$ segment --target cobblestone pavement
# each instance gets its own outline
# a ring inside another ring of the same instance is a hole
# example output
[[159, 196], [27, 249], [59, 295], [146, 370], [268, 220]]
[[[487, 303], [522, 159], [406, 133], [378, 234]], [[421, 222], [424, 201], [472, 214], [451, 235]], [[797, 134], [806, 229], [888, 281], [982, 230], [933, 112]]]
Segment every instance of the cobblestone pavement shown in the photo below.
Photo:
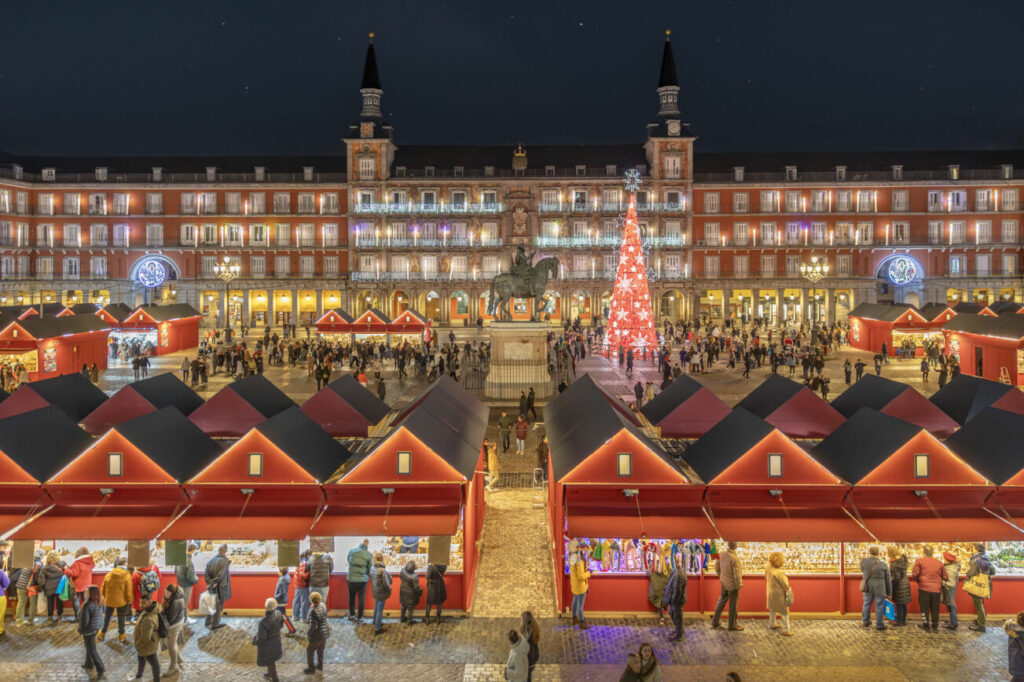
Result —
[[[793, 620], [794, 638], [784, 638], [767, 628], [766, 620], [741, 619], [746, 629], [736, 633], [710, 629], [707, 618], [692, 617], [686, 621], [685, 641], [676, 645], [667, 641], [671, 630], [655, 626], [653, 620], [595, 619], [591, 630], [580, 633], [558, 618], [541, 618], [540, 662], [534, 680], [616, 680], [623, 669], [626, 654], [648, 641], [661, 661], [665, 680], [722, 680], [730, 669], [739, 672], [745, 680], [910, 680], [1006, 680], [1006, 639], [999, 626], [980, 636], [965, 629], [928, 635], [914, 627], [883, 632], [862, 628], [856, 620]], [[505, 635], [517, 622], [516, 618], [475, 617], [450, 620], [439, 625], [401, 625], [387, 618], [387, 633], [375, 637], [369, 624], [353, 626], [343, 619], [332, 618], [332, 634], [328, 641], [324, 680], [414, 680], [421, 682], [460, 680], [501, 680], [508, 650]], [[86, 680], [80, 638], [70, 622], [57, 627], [10, 628], [0, 642], [0, 678], [7, 682], [53, 680]], [[258, 620], [254, 618], [226, 618], [227, 627], [210, 635], [201, 625], [186, 631], [183, 673], [174, 679], [259, 680], [252, 640]], [[121, 679], [135, 667], [134, 649], [109, 638], [98, 646], [111, 680]], [[284, 656], [278, 667], [283, 680], [304, 680], [304, 637], [284, 637]]]

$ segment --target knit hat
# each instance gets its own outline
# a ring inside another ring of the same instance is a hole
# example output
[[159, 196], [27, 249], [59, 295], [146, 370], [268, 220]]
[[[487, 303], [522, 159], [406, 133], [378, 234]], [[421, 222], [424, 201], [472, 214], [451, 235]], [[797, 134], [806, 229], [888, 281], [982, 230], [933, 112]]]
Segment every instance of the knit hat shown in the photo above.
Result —
[[943, 558], [948, 562], [954, 562], [958, 559], [957, 558], [953, 553], [947, 551], [943, 554]]
[[266, 611], [271, 611], [277, 609], [278, 605], [277, 601], [273, 598], [268, 598], [265, 603], [265, 607]]

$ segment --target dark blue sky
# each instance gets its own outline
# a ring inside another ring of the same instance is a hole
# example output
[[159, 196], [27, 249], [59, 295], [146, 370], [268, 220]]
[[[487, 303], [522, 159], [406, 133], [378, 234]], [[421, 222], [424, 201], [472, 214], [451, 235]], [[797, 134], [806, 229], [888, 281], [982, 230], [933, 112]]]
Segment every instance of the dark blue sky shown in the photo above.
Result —
[[838, 2], [764, 0], [635, 2], [424, 2], [350, 2], [346, 0], [246, 1], [51, 0], [5, 4], [0, 22], [0, 149], [25, 154], [330, 154], [344, 148], [340, 142], [359, 110], [358, 88], [368, 31], [375, 31], [386, 112], [401, 143], [586, 143], [642, 141], [644, 123], [652, 118], [664, 29], [671, 28], [681, 86], [681, 108], [699, 136], [699, 151], [995, 148], [1024, 146], [1024, 54], [1020, 42], [1024, 2], [925, 0]]

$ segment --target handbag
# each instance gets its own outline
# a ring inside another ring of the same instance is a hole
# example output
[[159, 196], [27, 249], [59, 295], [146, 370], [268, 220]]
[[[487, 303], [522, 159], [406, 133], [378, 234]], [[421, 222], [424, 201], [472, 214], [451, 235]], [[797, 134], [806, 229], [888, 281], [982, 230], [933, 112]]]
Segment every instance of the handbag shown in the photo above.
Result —
[[885, 599], [883, 602], [883, 618], [890, 620], [895, 621], [895, 605], [893, 601], [889, 599]]
[[793, 591], [791, 587], [787, 585], [786, 588], [786, 603], [787, 607], [792, 606], [794, 602], [795, 596]]
[[991, 597], [991, 590], [990, 577], [984, 573], [979, 574], [965, 579], [963, 590], [972, 596], [987, 599]]
[[873, 576], [875, 570], [881, 562], [879, 559], [872, 567], [868, 574], [862, 577], [860, 584], [860, 591], [864, 593], [868, 592], [868, 582]]
[[283, 619], [283, 623], [289, 634], [293, 634], [297, 631], [295, 627], [288, 616], [286, 614]]
[[26, 591], [29, 598], [38, 596], [39, 590], [39, 586], [35, 582], [35, 577], [38, 567], [38, 563], [33, 569], [30, 578], [29, 584]]

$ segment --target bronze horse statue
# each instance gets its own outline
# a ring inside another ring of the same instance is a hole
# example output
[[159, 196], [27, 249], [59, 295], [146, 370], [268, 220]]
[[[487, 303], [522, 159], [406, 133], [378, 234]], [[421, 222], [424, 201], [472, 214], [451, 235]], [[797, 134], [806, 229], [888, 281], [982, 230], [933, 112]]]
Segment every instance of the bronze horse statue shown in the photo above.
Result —
[[560, 263], [556, 257], [548, 257], [540, 260], [531, 268], [529, 273], [522, 277], [512, 273], [502, 273], [493, 278], [490, 291], [488, 314], [495, 315], [497, 320], [512, 320], [508, 307], [509, 301], [514, 298], [525, 298], [534, 297], [536, 304], [531, 311], [531, 321], [537, 321], [537, 314], [547, 305], [543, 293], [549, 280], [558, 276]]

